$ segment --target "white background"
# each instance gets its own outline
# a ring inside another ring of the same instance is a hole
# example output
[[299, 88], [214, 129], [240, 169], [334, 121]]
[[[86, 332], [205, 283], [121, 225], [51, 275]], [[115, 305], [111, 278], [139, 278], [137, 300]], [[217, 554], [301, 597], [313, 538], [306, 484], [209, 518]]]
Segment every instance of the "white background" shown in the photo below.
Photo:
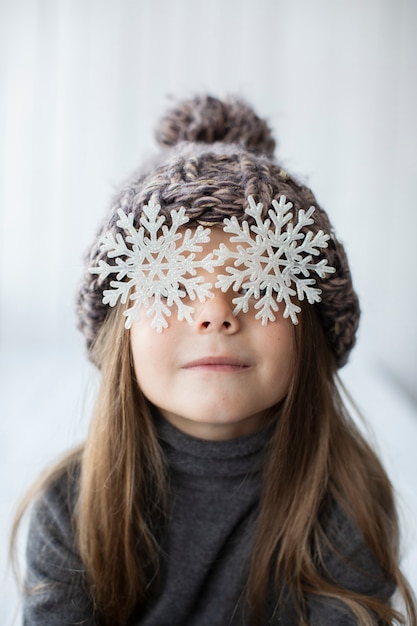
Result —
[[82, 256], [117, 184], [154, 150], [153, 127], [173, 96], [181, 98], [205, 91], [216, 95], [239, 94], [247, 98], [275, 129], [279, 145], [278, 155], [287, 169], [307, 180], [330, 216], [340, 238], [345, 242], [363, 311], [357, 350], [341, 375], [367, 418], [375, 440], [398, 493], [404, 524], [404, 569], [417, 590], [417, 488], [417, 281], [416, 276], [417, 176], [417, 2], [409, 0], [209, 0], [0, 0], [0, 573], [0, 623], [9, 624], [14, 598], [10, 575], [5, 570], [7, 537], [14, 509], [26, 486], [63, 450], [84, 437], [96, 380], [86, 361], [82, 339], [76, 331], [73, 303], [82, 268]]

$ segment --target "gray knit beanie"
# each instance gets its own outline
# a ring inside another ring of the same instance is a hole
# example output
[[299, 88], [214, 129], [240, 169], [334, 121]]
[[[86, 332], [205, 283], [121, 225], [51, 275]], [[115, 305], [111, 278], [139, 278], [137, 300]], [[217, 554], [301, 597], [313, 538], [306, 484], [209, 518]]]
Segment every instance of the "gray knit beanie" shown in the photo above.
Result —
[[[170, 224], [170, 210], [184, 207], [191, 222], [207, 224], [221, 223], [225, 217], [236, 216], [238, 220], [249, 219], [244, 212], [250, 196], [263, 205], [265, 215], [274, 200], [283, 195], [294, 205], [293, 212], [315, 206], [314, 223], [307, 228], [315, 233], [320, 230], [331, 235], [328, 246], [320, 253], [336, 271], [323, 279], [317, 278], [317, 285], [322, 291], [320, 303], [316, 303], [322, 325], [339, 367], [344, 365], [354, 344], [359, 320], [359, 304], [353, 286], [344, 248], [335, 236], [326, 213], [318, 204], [311, 190], [289, 175], [273, 157], [275, 145], [270, 128], [248, 105], [238, 99], [220, 100], [210, 96], [202, 96], [181, 103], [162, 118], [156, 132], [156, 139], [163, 149], [156, 157], [137, 172], [122, 186], [114, 199], [109, 212], [91, 249], [87, 261], [88, 267], [97, 267], [104, 254], [100, 249], [99, 239], [106, 231], [119, 232], [117, 210], [121, 208], [127, 213], [133, 212], [137, 227], [143, 207], [152, 199], [161, 205], [161, 212]], [[89, 351], [109, 310], [109, 306], [102, 303], [103, 289], [108, 289], [111, 277], [103, 281], [87, 269], [77, 299], [78, 326], [85, 335]]]

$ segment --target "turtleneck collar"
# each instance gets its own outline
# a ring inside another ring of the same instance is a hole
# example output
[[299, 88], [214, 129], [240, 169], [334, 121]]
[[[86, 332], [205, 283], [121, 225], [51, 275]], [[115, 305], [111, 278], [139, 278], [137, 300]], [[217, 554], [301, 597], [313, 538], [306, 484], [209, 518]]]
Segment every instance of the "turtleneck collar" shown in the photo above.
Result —
[[265, 449], [274, 429], [273, 424], [253, 434], [228, 440], [220, 441], [207, 440], [194, 437], [179, 430], [159, 415], [155, 419], [158, 435], [168, 461], [171, 471], [185, 475], [219, 477], [237, 477], [259, 472], [265, 455]]

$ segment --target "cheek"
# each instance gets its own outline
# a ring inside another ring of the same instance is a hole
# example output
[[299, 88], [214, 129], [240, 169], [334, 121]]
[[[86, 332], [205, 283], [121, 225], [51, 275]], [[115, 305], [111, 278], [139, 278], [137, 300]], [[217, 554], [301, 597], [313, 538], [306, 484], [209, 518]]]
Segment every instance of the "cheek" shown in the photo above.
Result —
[[152, 386], [157, 386], [164, 377], [165, 373], [170, 366], [170, 357], [173, 352], [173, 348], [172, 344], [174, 339], [167, 328], [161, 334], [148, 326], [146, 321], [132, 325], [130, 339], [133, 363], [137, 381], [142, 390], [145, 392], [145, 387]]
[[155, 351], [152, 350], [152, 339], [150, 336], [150, 332], [139, 324], [134, 324], [131, 329], [130, 339], [132, 356], [133, 363], [137, 381], [142, 388], [144, 380], [146, 382], [148, 372], [152, 370]]
[[271, 378], [280, 383], [279, 386], [286, 392], [287, 391], [293, 376], [295, 363], [295, 347], [294, 330], [291, 322], [285, 321], [279, 322], [279, 326], [275, 328], [271, 325], [269, 332], [265, 333], [264, 340], [262, 348], [265, 359], [268, 363], [268, 368]]

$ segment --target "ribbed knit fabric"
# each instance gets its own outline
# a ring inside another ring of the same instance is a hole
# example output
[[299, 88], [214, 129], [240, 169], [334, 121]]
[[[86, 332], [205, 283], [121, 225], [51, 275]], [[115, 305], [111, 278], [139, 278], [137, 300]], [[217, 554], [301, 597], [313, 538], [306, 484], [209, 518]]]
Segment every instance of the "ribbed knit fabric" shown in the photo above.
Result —
[[238, 603], [243, 590], [251, 548], [260, 490], [260, 472], [265, 445], [270, 435], [269, 429], [235, 440], [215, 442], [193, 438], [177, 430], [162, 420], [158, 427], [171, 470], [171, 503], [169, 533], [163, 546], [162, 575], [163, 592], [140, 623], [149, 626], [179, 624], [201, 626], [226, 625], [230, 623], [242, 623]]

